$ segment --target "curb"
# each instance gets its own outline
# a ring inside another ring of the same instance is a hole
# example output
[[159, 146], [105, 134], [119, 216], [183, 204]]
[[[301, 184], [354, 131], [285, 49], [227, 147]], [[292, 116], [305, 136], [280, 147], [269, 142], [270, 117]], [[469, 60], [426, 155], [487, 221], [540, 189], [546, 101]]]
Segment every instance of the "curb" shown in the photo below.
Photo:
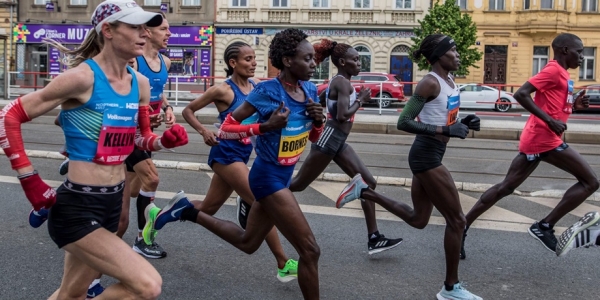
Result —
[[[156, 160], [152, 159], [157, 168], [174, 169], [192, 171], [199, 171], [212, 172], [212, 169], [205, 163], [186, 162], [180, 161]], [[524, 197], [562, 198], [566, 190], [545, 190], [529, 192], [523, 192], [516, 190], [512, 194]], [[411, 187], [412, 183], [412, 178], [408, 178], [381, 176], [374, 176], [378, 185]], [[483, 193], [488, 189], [493, 186], [493, 184], [462, 182], [454, 182], [458, 191]], [[30, 157], [64, 160], [65, 158], [63, 155], [55, 151], [25, 150], [26, 154]], [[325, 181], [345, 183], [349, 182], [351, 178], [345, 174], [337, 173], [323, 173], [318, 176], [316, 180], [321, 181]], [[586, 200], [596, 201], [600, 201], [600, 192], [595, 192]], [[293, 176], [296, 176], [298, 170], [294, 170]], [[4, 151], [0, 148], [0, 154], [4, 155]]]

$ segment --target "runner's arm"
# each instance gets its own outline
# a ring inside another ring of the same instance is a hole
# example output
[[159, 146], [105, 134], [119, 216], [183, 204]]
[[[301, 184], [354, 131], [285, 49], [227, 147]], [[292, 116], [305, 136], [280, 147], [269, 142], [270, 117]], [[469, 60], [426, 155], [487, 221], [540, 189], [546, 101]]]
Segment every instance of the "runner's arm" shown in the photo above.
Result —
[[552, 118], [538, 106], [536, 105], [531, 96], [531, 94], [537, 91], [537, 88], [528, 81], [514, 93], [514, 97], [521, 106], [534, 115], [546, 123], [551, 122]]
[[218, 85], [209, 88], [204, 94], [198, 97], [192, 101], [183, 109], [182, 113], [183, 117], [190, 126], [196, 130], [199, 134], [203, 135], [207, 130], [195, 116], [194, 114], [195, 112], [220, 99], [222, 99], [224, 93], [223, 92], [222, 85]]
[[351, 93], [355, 90], [348, 80], [337, 80], [334, 84], [330, 85], [330, 94], [332, 87], [337, 93], [337, 115], [335, 116], [338, 122], [343, 123], [350, 119], [357, 111], [360, 107], [360, 99], [357, 99], [350, 107], [349, 102]]
[[256, 108], [246, 101], [244, 101], [236, 110], [231, 113], [229, 113], [221, 125], [218, 132], [218, 137], [222, 139], [240, 139], [261, 134], [261, 126], [265, 123], [244, 124], [243, 126], [239, 120], [244, 120], [256, 112]]
[[434, 99], [440, 94], [440, 87], [438, 82], [433, 76], [427, 76], [421, 80], [417, 86], [413, 95], [406, 104], [398, 120], [397, 129], [416, 134], [424, 134], [434, 136], [437, 134], [443, 134], [443, 127], [424, 123], [415, 120], [427, 102], [429, 100]]

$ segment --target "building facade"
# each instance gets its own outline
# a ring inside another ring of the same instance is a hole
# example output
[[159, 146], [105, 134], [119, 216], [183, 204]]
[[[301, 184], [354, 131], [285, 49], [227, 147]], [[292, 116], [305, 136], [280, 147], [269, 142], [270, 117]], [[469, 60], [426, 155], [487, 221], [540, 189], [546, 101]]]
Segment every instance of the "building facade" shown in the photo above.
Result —
[[[217, 0], [217, 9], [215, 23], [215, 77], [225, 77], [223, 54], [226, 47], [234, 41], [243, 41], [253, 46], [256, 52], [258, 67], [255, 76], [264, 78], [276, 76], [277, 72], [271, 65], [268, 56], [268, 48], [271, 40], [277, 32], [290, 27], [302, 29], [308, 34], [310, 43], [318, 43], [323, 37], [351, 45], [360, 52], [363, 71], [392, 73], [397, 74], [404, 81], [419, 80], [425, 73], [418, 72], [416, 67], [408, 57], [414, 28], [427, 12], [430, 6], [430, 0], [250, 0]], [[323, 80], [331, 77], [336, 71], [330, 61], [326, 60], [319, 66], [314, 80]]]
[[579, 36], [582, 40], [585, 48], [583, 53], [585, 58], [582, 67], [576, 70], [569, 70], [576, 86], [598, 83], [598, 74], [597, 51], [600, 46], [600, 36], [597, 32], [600, 27], [600, 15], [598, 11], [598, 0], [456, 0], [463, 11], [471, 15], [478, 28], [476, 48], [483, 52], [483, 59], [476, 65], [480, 68], [471, 68], [469, 76], [456, 80], [460, 82], [470, 82], [492, 84], [520, 85], [539, 72], [553, 56], [551, 42], [558, 34], [567, 32]]
[[[43, 43], [43, 38], [52, 38], [61, 42], [66, 46], [74, 48], [81, 44], [87, 33], [91, 28], [90, 19], [93, 12], [101, 0], [23, 0], [19, 2], [19, 13], [12, 29], [13, 41], [16, 45], [16, 71], [20, 72], [16, 77], [15, 84], [26, 87], [41, 86], [44, 78], [63, 71], [65, 67], [62, 61], [62, 57], [58, 50]], [[147, 11], [162, 12], [166, 15], [170, 25], [172, 34], [169, 43], [169, 48], [163, 53], [170, 57], [172, 63], [169, 74], [178, 80], [184, 82], [194, 82], [196, 76], [211, 76], [213, 72], [212, 64], [214, 27], [214, 0], [138, 0], [137, 3]]]

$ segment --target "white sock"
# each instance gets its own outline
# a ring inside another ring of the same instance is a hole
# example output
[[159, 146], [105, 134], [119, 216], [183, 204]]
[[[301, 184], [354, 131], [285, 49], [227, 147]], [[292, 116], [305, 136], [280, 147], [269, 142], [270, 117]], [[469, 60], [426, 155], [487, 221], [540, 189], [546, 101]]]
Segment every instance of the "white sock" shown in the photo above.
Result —
[[91, 283], [89, 287], [90, 289], [96, 285], [100, 283], [100, 279], [94, 279], [92, 283]]
[[142, 235], [142, 231], [144, 230], [139, 230], [138, 228], [138, 232], [137, 241], [141, 241], [143, 239]]

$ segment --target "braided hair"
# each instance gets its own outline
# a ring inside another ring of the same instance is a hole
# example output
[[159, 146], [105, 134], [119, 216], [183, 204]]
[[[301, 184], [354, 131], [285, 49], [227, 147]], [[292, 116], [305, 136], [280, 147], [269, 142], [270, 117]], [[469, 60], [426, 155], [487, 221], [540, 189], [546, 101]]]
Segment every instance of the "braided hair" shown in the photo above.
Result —
[[227, 68], [225, 70], [227, 78], [228, 77], [232, 75], [234, 71], [233, 67], [229, 64], [229, 60], [232, 59], [238, 59], [238, 56], [240, 52], [240, 49], [244, 47], [252, 47], [248, 44], [240, 41], [236, 41], [229, 45], [227, 47], [224, 52], [224, 60], [226, 64]]
[[298, 29], [294, 28], [289, 28], [277, 33], [273, 39], [269, 47], [269, 56], [272, 65], [276, 68], [280, 70], [284, 70], [283, 57], [287, 56], [291, 57], [295, 56], [298, 45], [308, 37], [304, 32]]
[[319, 44], [314, 45], [315, 53], [315, 63], [318, 65], [328, 57], [331, 56], [332, 62], [335, 66], [339, 68], [339, 60], [347, 53], [348, 49], [352, 48], [349, 44], [339, 43], [326, 39], [322, 39]]

